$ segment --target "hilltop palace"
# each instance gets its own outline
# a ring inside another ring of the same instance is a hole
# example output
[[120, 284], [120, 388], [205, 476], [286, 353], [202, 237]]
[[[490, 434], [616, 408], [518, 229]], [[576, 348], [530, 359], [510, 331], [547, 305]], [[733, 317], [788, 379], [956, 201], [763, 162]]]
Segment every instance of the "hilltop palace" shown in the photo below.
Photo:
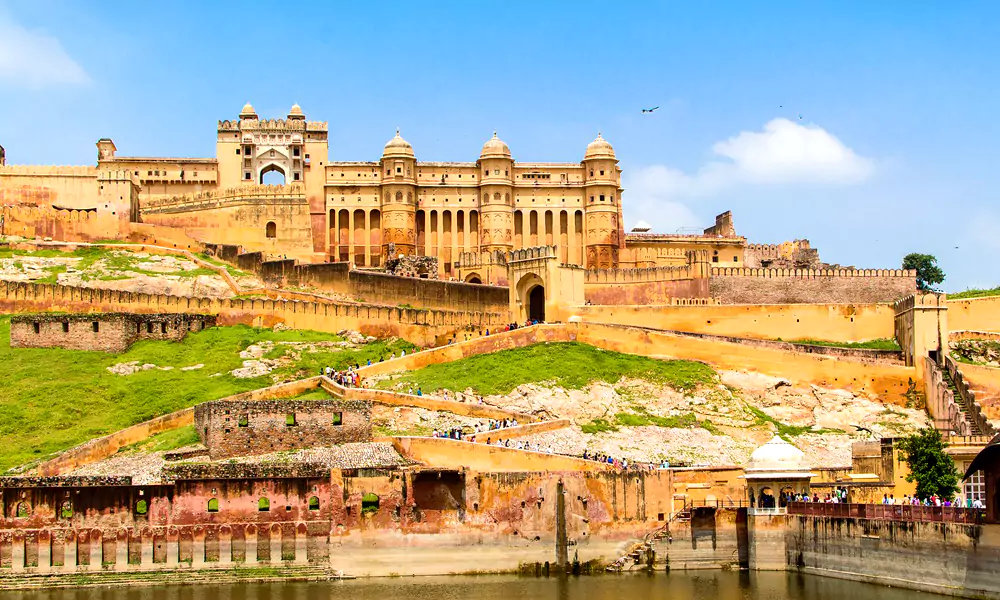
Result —
[[[132, 221], [183, 228], [193, 238], [313, 262], [350, 262], [362, 268], [383, 266], [391, 243], [400, 255], [437, 256], [440, 276], [452, 277], [461, 252], [507, 251], [536, 246], [557, 245], [560, 261], [589, 268], [644, 267], [684, 264], [686, 250], [709, 250], [712, 267], [754, 267], [794, 255], [814, 267], [818, 261], [805, 240], [777, 246], [750, 246], [735, 232], [728, 212], [700, 236], [623, 232], [621, 170], [611, 144], [599, 135], [585, 149], [580, 163], [523, 163], [515, 161], [508, 146], [494, 134], [473, 162], [418, 162], [413, 147], [396, 132], [377, 161], [329, 161], [327, 122], [309, 121], [296, 104], [285, 119], [261, 119], [248, 103], [236, 119], [218, 121], [216, 158], [120, 157], [112, 139], [99, 140], [97, 166], [65, 167], [8, 166], [0, 170], [0, 204], [114, 214], [94, 236], [114, 237], [115, 222], [127, 214]], [[285, 186], [261, 186], [265, 175], [274, 171], [285, 179]]]

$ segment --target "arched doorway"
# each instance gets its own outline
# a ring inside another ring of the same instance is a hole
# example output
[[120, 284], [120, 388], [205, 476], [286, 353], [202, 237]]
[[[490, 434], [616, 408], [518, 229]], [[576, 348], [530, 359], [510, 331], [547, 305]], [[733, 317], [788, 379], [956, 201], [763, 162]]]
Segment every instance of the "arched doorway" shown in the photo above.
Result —
[[259, 182], [263, 185], [285, 185], [286, 174], [282, 168], [275, 164], [269, 164], [261, 170]]
[[543, 285], [536, 285], [529, 290], [528, 297], [528, 303], [526, 310], [528, 316], [528, 320], [533, 321], [544, 322], [545, 318], [545, 294]]
[[468, 283], [481, 284], [482, 282], [481, 277], [476, 273], [472, 273], [466, 277], [465, 282]]

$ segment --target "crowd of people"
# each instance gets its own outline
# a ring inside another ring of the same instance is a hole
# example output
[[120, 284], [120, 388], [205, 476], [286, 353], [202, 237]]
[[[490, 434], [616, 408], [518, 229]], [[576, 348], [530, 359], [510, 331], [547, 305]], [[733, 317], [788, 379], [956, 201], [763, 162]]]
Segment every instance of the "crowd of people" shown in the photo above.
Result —
[[983, 509], [984, 505], [979, 498], [963, 501], [959, 495], [954, 498], [943, 498], [935, 494], [922, 499], [915, 496], [905, 495], [900, 499], [896, 499], [893, 494], [884, 494], [881, 504], [886, 505], [905, 505], [918, 506], [955, 507]]
[[329, 366], [325, 367], [321, 370], [321, 374], [332, 380], [338, 384], [345, 387], [364, 387], [363, 379], [357, 370], [360, 367], [356, 364], [352, 366], [349, 366], [347, 370], [341, 371], [336, 370]]

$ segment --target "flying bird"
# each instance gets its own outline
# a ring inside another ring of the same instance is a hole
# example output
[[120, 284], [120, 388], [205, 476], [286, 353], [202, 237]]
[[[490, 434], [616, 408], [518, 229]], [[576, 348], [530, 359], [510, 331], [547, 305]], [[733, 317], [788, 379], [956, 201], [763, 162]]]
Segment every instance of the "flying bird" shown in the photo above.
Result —
[[660, 107], [658, 106], [655, 107], [647, 109], [642, 109], [642, 113], [651, 113], [658, 109]]
[[798, 116], [800, 121], [801, 120], [803, 119], [803, 115], [800, 113]]

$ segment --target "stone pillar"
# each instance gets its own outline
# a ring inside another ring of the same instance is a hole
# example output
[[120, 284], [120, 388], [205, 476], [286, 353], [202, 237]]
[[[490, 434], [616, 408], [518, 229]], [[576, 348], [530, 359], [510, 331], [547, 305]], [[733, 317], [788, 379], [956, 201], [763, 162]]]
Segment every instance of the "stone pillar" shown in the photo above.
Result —
[[103, 567], [103, 536], [101, 530], [93, 529], [90, 535], [89, 562], [88, 571], [101, 571]]
[[354, 215], [355, 213], [354, 209], [348, 209], [348, 220], [349, 226], [348, 233], [349, 261], [353, 266], [355, 257], [355, 219]]
[[192, 540], [192, 568], [197, 569], [204, 568], [206, 552], [205, 551], [205, 542], [206, 532], [202, 526], [196, 526], [193, 531]]
[[248, 525], [245, 529], [244, 533], [245, 545], [245, 564], [249, 566], [258, 564], [257, 551], [258, 538], [257, 533], [257, 527], [254, 525]]
[[282, 546], [282, 529], [280, 524], [272, 524], [270, 528], [270, 537], [269, 541], [270, 545], [270, 563], [280, 565], [282, 561], [282, 554], [281, 550]]
[[78, 546], [80, 539], [78, 533], [74, 530], [67, 530], [64, 539], [63, 570], [67, 572], [74, 572], [77, 570], [78, 558]]
[[180, 539], [179, 530], [175, 527], [170, 527], [167, 532], [165, 541], [166, 547], [166, 567], [171, 569], [176, 568], [179, 564], [179, 553]]
[[25, 536], [23, 531], [18, 530], [13, 532], [12, 537], [12, 548], [11, 552], [12, 566], [12, 572], [23, 572], [25, 568]]
[[122, 529], [118, 531], [116, 538], [116, 555], [114, 569], [116, 571], [124, 571], [128, 569], [128, 545], [129, 535], [128, 530]]
[[302, 565], [308, 564], [308, 531], [305, 523], [300, 523], [296, 525], [295, 534], [295, 564]]
[[143, 570], [148, 570], [154, 568], [153, 561], [154, 543], [155, 541], [153, 531], [147, 527], [141, 531], [140, 545], [141, 551], [140, 563]]
[[364, 235], [364, 246], [365, 266], [372, 267], [371, 260], [371, 210], [363, 210], [364, 228], [363, 226]]
[[218, 538], [219, 548], [219, 564], [228, 566], [232, 564], [232, 529], [228, 526], [222, 526], [219, 530]]
[[37, 570], [40, 573], [46, 573], [50, 572], [52, 563], [52, 533], [48, 530], [42, 530], [38, 532], [37, 543], [37, 559], [38, 557]]

